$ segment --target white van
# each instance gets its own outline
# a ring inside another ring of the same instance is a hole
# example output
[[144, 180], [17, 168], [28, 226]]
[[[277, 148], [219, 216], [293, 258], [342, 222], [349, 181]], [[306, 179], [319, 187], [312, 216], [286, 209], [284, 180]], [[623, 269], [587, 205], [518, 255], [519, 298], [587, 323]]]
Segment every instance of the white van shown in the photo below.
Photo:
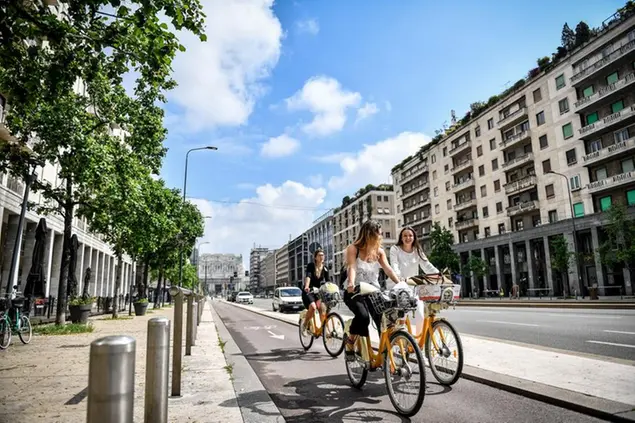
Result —
[[278, 311], [282, 312], [291, 310], [298, 311], [305, 309], [302, 300], [302, 291], [296, 287], [279, 287], [274, 292], [272, 303], [272, 307], [273, 311]]

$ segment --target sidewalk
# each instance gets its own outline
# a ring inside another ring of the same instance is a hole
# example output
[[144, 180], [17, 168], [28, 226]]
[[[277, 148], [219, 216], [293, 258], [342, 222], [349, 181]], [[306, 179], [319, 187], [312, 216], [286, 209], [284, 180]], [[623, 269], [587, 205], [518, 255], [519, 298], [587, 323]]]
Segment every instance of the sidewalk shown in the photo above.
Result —
[[[84, 422], [86, 418], [88, 371], [90, 343], [94, 340], [109, 335], [125, 334], [136, 338], [135, 402], [134, 406], [135, 422], [143, 422], [147, 329], [147, 322], [150, 318], [164, 316], [173, 321], [173, 308], [164, 308], [141, 317], [125, 320], [109, 320], [104, 316], [91, 317], [90, 321], [95, 325], [93, 333], [58, 336], [33, 336], [30, 345], [22, 345], [16, 335], [8, 350], [0, 352], [0, 423], [21, 422], [25, 423], [48, 422], [53, 423]], [[215, 325], [208, 305], [205, 309], [198, 330], [197, 344], [192, 351], [192, 356], [183, 356], [182, 397], [169, 399], [169, 421], [243, 423], [240, 410], [236, 405], [236, 397], [230, 377], [225, 369], [226, 361], [218, 343]], [[172, 350], [170, 346], [170, 370], [172, 363]]]
[[[623, 364], [537, 348], [533, 348], [466, 335], [461, 335], [464, 352], [464, 375], [480, 382], [485, 378], [496, 379], [498, 384], [507, 383], [505, 379], [514, 379], [520, 390], [527, 389], [537, 390], [536, 395], [543, 394], [551, 388], [556, 388], [554, 395], [579, 394], [571, 396], [572, 400], [579, 401], [584, 397], [583, 406], [596, 407], [608, 413], [629, 413], [629, 418], [635, 418], [635, 361], [630, 366], [625, 360]], [[297, 324], [300, 317], [296, 314], [290, 315], [257, 309], [256, 307], [229, 303], [235, 306], [244, 308], [286, 322]], [[371, 329], [371, 340], [378, 345], [378, 333]], [[527, 388], [528, 384], [537, 384]]]
[[635, 297], [626, 297], [622, 298], [613, 296], [611, 297], [601, 297], [597, 300], [590, 300], [589, 298], [567, 299], [546, 297], [538, 298], [534, 297], [530, 298], [525, 297], [521, 297], [517, 299], [510, 299], [509, 297], [469, 298], [463, 298], [457, 303], [457, 307], [500, 307], [521, 308], [525, 307], [544, 308], [569, 308], [576, 309], [580, 308], [591, 309], [630, 309], [635, 310]]

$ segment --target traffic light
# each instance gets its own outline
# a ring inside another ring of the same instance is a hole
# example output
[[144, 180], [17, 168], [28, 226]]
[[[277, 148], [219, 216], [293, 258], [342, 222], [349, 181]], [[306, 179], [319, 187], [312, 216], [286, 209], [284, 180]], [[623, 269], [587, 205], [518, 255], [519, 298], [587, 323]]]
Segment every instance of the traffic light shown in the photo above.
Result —
[[234, 271], [234, 273], [233, 277], [239, 277], [237, 275], [237, 271]]

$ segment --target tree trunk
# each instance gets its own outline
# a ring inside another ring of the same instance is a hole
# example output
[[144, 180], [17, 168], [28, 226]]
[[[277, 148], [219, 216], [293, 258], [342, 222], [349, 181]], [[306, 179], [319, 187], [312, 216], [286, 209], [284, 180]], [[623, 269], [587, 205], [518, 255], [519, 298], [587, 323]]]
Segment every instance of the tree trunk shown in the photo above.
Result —
[[72, 226], [74, 207], [72, 200], [72, 183], [70, 179], [66, 179], [66, 198], [64, 206], [63, 204], [64, 212], [63, 249], [61, 261], [58, 290], [56, 316], [55, 325], [64, 325], [66, 321], [67, 295], [67, 283], [69, 268], [72, 231]]
[[115, 279], [115, 285], [113, 301], [113, 307], [112, 318], [117, 320], [119, 313], [119, 297], [121, 289], [121, 275], [123, 266], [122, 259], [122, 254], [117, 252], [117, 269]]
[[146, 256], [144, 261], [144, 265], [143, 286], [143, 294], [142, 292], [141, 298], [147, 298], [148, 287], [149, 273], [149, 263], [150, 259], [149, 256]]
[[162, 266], [159, 269], [157, 287], [155, 298], [154, 308], [156, 309], [161, 307], [161, 304], [163, 297], [164, 274]]

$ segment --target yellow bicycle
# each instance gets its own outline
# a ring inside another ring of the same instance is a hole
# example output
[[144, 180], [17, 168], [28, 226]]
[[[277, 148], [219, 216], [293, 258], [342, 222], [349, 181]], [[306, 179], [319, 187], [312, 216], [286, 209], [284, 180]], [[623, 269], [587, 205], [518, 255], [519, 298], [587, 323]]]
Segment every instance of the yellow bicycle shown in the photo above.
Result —
[[[336, 312], [331, 310], [340, 302], [340, 291], [336, 284], [328, 282], [322, 285], [320, 289], [314, 288], [313, 293], [317, 294], [319, 299], [316, 304], [317, 308], [312, 316], [307, 317], [308, 309], [300, 312], [299, 329], [300, 342], [305, 351], [310, 349], [315, 339], [322, 336], [324, 346], [329, 355], [335, 358], [341, 354], [344, 348], [344, 322], [341, 316]], [[307, 329], [306, 322], [308, 317], [310, 320]]]
[[[414, 416], [420, 409], [423, 403], [425, 395], [425, 366], [422, 353], [414, 338], [406, 329], [406, 314], [416, 308], [417, 300], [410, 289], [394, 289], [387, 292], [383, 292], [371, 284], [361, 282], [355, 295], [360, 295], [364, 297], [371, 313], [381, 315], [381, 326], [379, 346], [376, 354], [372, 349], [370, 337], [357, 336], [352, 355], [347, 356], [345, 361], [347, 373], [353, 387], [359, 389], [365, 384], [369, 371], [373, 371], [383, 368], [385, 380], [390, 400], [399, 414], [408, 417]], [[345, 329], [346, 337], [350, 332], [352, 318], [346, 322]], [[413, 400], [407, 403], [401, 400], [402, 393], [405, 397], [412, 394]], [[412, 383], [412, 386], [404, 388], [397, 387], [398, 382]]]

